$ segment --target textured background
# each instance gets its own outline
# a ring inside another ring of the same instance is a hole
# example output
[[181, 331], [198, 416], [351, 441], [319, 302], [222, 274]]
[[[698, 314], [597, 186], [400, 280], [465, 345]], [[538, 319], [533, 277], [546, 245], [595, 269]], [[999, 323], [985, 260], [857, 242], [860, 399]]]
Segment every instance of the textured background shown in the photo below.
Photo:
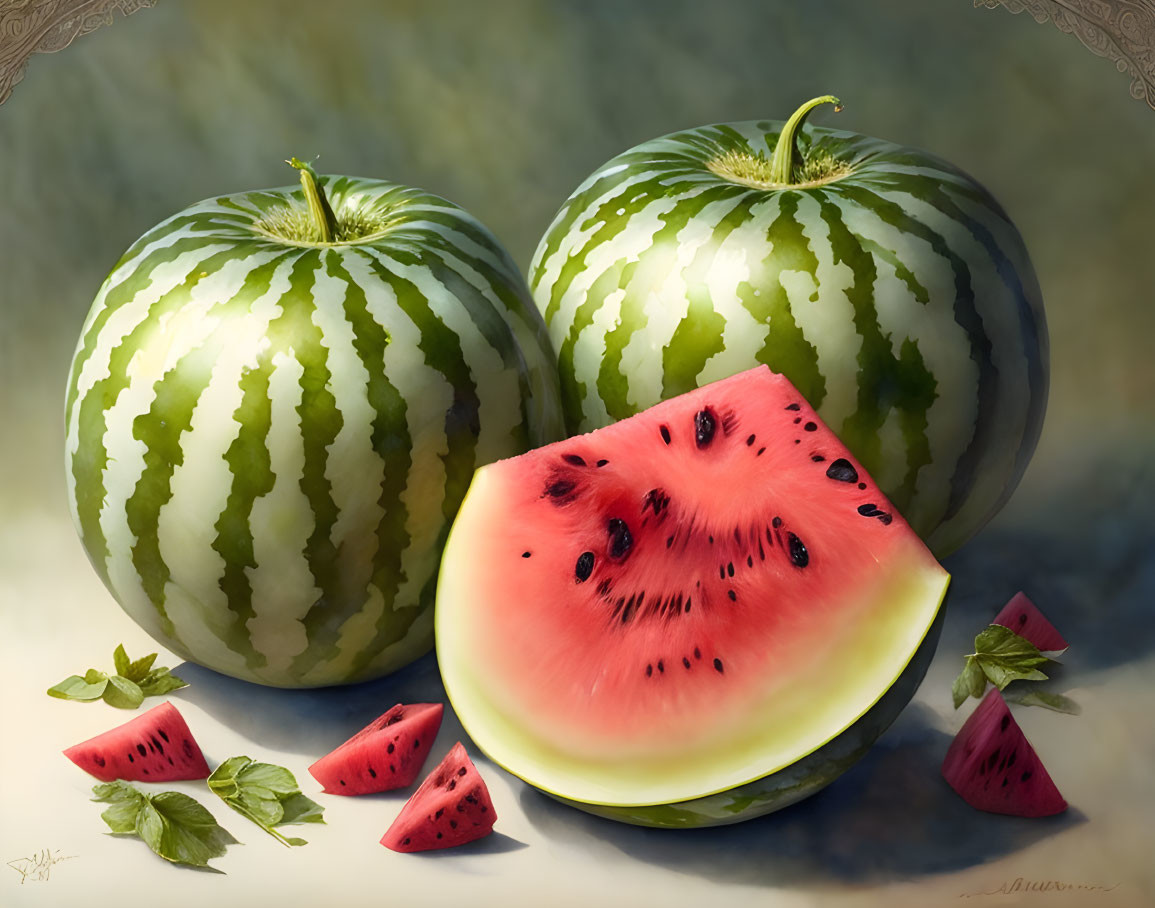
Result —
[[[682, 127], [735, 119], [785, 116], [806, 97], [833, 91], [848, 104], [842, 115], [818, 114], [815, 121], [923, 147], [969, 170], [1000, 199], [1025, 236], [1044, 290], [1052, 345], [1052, 388], [1047, 422], [1036, 458], [1010, 507], [947, 564], [955, 578], [941, 653], [917, 703], [877, 750], [838, 786], [787, 814], [710, 835], [670, 836], [614, 827], [576, 815], [501, 777], [512, 847], [473, 866], [482, 877], [520, 876], [526, 893], [546, 887], [612, 905], [629, 887], [601, 891], [581, 868], [598, 864], [679, 905], [724, 881], [752, 899], [772, 888], [782, 899], [934, 904], [1024, 876], [1121, 885], [1100, 898], [1113, 905], [1155, 902], [1155, 883], [1141, 844], [1150, 835], [1155, 671], [1155, 367], [1155, 254], [1155, 113], [1127, 95], [1128, 79], [1056, 29], [958, 0], [634, 2], [341, 0], [319, 5], [256, 0], [166, 1], [80, 40], [61, 54], [36, 57], [0, 114], [0, 467], [0, 600], [3, 714], [59, 748], [77, 739], [76, 716], [103, 728], [93, 711], [43, 698], [42, 689], [125, 640], [131, 652], [148, 645], [94, 580], [67, 520], [62, 471], [62, 400], [67, 367], [81, 322], [103, 276], [131, 241], [156, 221], [204, 196], [293, 182], [284, 157], [320, 155], [319, 170], [388, 178], [425, 187], [468, 207], [502, 238], [523, 268], [558, 204], [588, 171], [629, 145]], [[946, 691], [968, 639], [1019, 587], [1028, 591], [1074, 644], [1062, 680], [1087, 709], [1080, 719], [1021, 709], [1021, 720], [1075, 809], [1059, 822], [1023, 825], [963, 811], [937, 781], [937, 763], [961, 716], [951, 713]], [[322, 722], [334, 699], [255, 694], [191, 670], [200, 692], [188, 698], [237, 734], [266, 735], [302, 707]], [[26, 763], [0, 764], [3, 861], [56, 842], [47, 820], [34, 820]], [[362, 689], [363, 711], [400, 691], [439, 698], [435, 668], [428, 659], [393, 684]], [[90, 837], [94, 812], [79, 785], [77, 821]], [[265, 715], [226, 707], [248, 697]], [[56, 763], [36, 780], [51, 785]]]

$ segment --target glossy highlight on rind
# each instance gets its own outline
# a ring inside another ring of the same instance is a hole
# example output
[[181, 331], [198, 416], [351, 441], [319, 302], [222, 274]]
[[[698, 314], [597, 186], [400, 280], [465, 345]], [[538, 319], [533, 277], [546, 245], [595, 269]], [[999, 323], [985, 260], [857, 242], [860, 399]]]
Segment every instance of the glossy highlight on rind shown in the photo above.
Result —
[[852, 133], [808, 126], [798, 135], [802, 157], [826, 156], [845, 165], [845, 172], [824, 184], [762, 189], [727, 180], [708, 165], [724, 155], [772, 156], [783, 123], [769, 120], [709, 125], [656, 138], [615, 156], [583, 181], [561, 207], [536, 250], [527, 276], [557, 351], [563, 399], [571, 432], [587, 432], [691, 389], [761, 363], [787, 375], [884, 489], [888, 497], [940, 558], [969, 540], [1008, 499], [1027, 465], [1041, 430], [1048, 389], [1048, 345], [1041, 293], [1021, 236], [991, 194], [957, 168], [925, 152]]
[[295, 186], [207, 199], [158, 224], [132, 245], [104, 282], [86, 319], [71, 367], [66, 402], [66, 468], [71, 513], [90, 560], [120, 606], [155, 638], [183, 657], [235, 677], [288, 688], [329, 685], [380, 677], [431, 649], [433, 589], [441, 546], [475, 467], [562, 436], [554, 360], [543, 324], [510, 257], [488, 230], [458, 206], [420, 190], [376, 180], [332, 176], [321, 180], [335, 212], [381, 226], [371, 237], [329, 245], [277, 239], [262, 228], [271, 213], [302, 202]]

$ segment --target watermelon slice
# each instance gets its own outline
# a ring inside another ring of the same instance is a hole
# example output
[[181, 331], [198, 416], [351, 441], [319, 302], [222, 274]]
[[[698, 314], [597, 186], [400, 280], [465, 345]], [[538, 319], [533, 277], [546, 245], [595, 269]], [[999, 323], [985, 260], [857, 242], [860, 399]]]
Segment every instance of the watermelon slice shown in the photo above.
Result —
[[1069, 644], [1029, 598], [1021, 590], [1011, 598], [991, 623], [1008, 628], [1031, 643], [1041, 651], [1058, 654], [1066, 650]]
[[399, 852], [413, 852], [447, 848], [476, 840], [489, 834], [494, 826], [496, 815], [487, 787], [461, 743], [457, 742], [439, 765], [429, 774], [409, 800], [381, 840], [382, 845]]
[[210, 770], [200, 748], [180, 713], [172, 703], [166, 702], [119, 726], [65, 750], [64, 755], [86, 772], [102, 781], [122, 780], [152, 782], [199, 779], [208, 778]]
[[1012, 716], [1000, 692], [992, 688], [964, 724], [949, 748], [942, 766], [942, 774], [951, 787], [971, 806], [986, 811], [1028, 817], [1048, 816], [1065, 811], [1067, 805], [1033, 748]]
[[357, 795], [406, 787], [415, 779], [432, 746], [442, 719], [443, 705], [439, 703], [397, 704], [334, 750], [311, 765], [308, 770], [328, 794]]
[[[598, 813], [652, 826], [732, 822], [777, 808], [833, 779], [857, 758], [913, 695], [933, 648], [949, 577], [859, 464], [786, 378], [760, 367], [676, 397], [617, 424], [478, 469], [443, 554], [435, 619], [439, 664], [449, 697], [471, 737], [494, 761], [546, 792]], [[729, 791], [726, 803], [699, 801]]]

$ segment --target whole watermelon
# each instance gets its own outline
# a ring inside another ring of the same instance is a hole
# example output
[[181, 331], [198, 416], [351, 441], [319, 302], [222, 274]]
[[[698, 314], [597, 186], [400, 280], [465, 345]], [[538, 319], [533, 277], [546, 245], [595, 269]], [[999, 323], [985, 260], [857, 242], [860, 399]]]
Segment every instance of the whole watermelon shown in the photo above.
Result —
[[579, 185], [559, 211], [537, 248], [528, 277], [557, 352], [563, 400], [570, 432], [589, 431], [695, 387], [763, 363], [787, 376], [859, 459], [906, 518], [940, 558], [969, 540], [1007, 500], [1027, 466], [1041, 430], [1048, 388], [1048, 345], [1040, 290], [1021, 236], [993, 197], [958, 168], [922, 151], [853, 133], [803, 126], [812, 108], [837, 99], [825, 95], [802, 106], [788, 122], [751, 121], [694, 128], [645, 142], [608, 161]]
[[303, 185], [207, 199], [163, 221], [135, 242], [105, 280], [86, 319], [72, 364], [66, 403], [66, 464], [71, 510], [85, 550], [111, 593], [142, 627], [177, 654], [228, 675], [282, 687], [322, 686], [369, 679], [397, 669], [431, 649], [433, 592], [441, 548], [475, 467], [561, 437], [562, 423], [553, 354], [542, 321], [514, 264], [490, 232], [462, 208], [425, 192], [380, 180], [318, 176], [296, 161]]

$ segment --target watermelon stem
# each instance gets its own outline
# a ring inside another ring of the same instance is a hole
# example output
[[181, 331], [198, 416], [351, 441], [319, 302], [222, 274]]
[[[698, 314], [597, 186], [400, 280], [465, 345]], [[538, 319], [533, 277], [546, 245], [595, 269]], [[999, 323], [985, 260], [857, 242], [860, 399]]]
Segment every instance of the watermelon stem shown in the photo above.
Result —
[[836, 112], [843, 110], [839, 99], [831, 95], [824, 95], [810, 100], [801, 105], [786, 122], [780, 134], [770, 163], [769, 182], [782, 185], [791, 185], [795, 183], [795, 167], [802, 165], [802, 156], [796, 145], [796, 135], [811, 112], [818, 106], [828, 103], [833, 104]]
[[319, 178], [311, 165], [294, 157], [285, 162], [300, 171], [300, 179], [310, 217], [316, 229], [319, 241], [324, 244], [333, 242], [338, 227], [336, 217], [319, 182]]

